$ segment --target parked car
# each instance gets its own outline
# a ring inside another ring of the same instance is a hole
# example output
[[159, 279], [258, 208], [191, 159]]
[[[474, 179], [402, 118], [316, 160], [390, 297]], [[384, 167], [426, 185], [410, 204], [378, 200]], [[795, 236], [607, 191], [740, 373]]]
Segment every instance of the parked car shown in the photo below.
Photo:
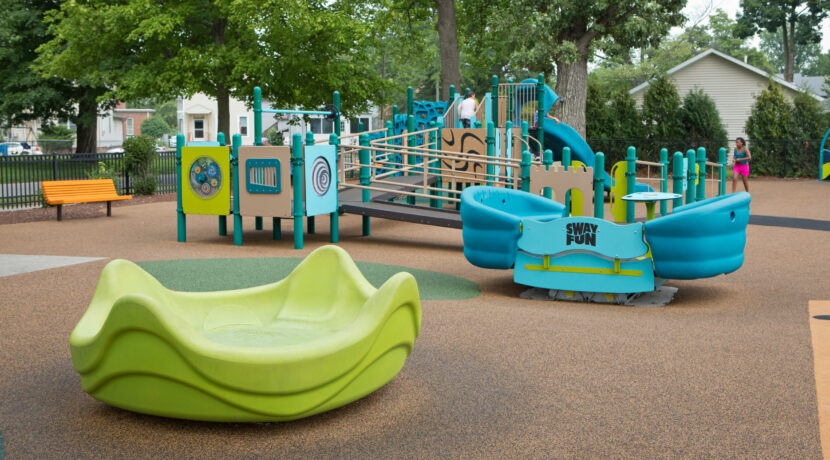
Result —
[[21, 145], [23, 149], [23, 150], [22, 154], [27, 155], [42, 155], [43, 152], [39, 146], [32, 146], [26, 142], [22, 142]]
[[2, 144], [2, 148], [3, 156], [15, 156], [19, 155], [24, 154], [24, 149], [21, 143], [17, 142], [7, 142]]
[[106, 151], [106, 153], [124, 153], [124, 149], [120, 147], [116, 147], [118, 148], [113, 148]]

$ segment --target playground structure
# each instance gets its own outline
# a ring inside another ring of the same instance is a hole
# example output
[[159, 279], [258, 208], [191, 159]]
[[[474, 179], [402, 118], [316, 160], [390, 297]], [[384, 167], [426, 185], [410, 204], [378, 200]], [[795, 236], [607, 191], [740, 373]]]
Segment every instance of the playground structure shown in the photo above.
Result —
[[232, 291], [186, 293], [169, 290], [138, 266], [125, 260], [113, 260], [103, 270], [90, 305], [70, 336], [71, 357], [85, 391], [98, 400], [131, 411], [183, 419], [232, 422], [284, 421], [305, 417], [345, 405], [382, 387], [400, 372], [420, 331], [421, 313], [417, 283], [410, 273], [396, 273], [377, 290], [365, 279], [347, 253], [335, 245], [316, 249], [284, 279], [273, 284]]
[[827, 143], [828, 137], [830, 137], [830, 129], [828, 129], [823, 137], [820, 147], [819, 160], [819, 180], [827, 180], [830, 176], [830, 150], [826, 147], [830, 147]]
[[[186, 214], [219, 215], [219, 235], [227, 235], [227, 216], [234, 215], [234, 244], [242, 245], [242, 216], [255, 216], [255, 228], [261, 231], [263, 217], [272, 216], [274, 240], [281, 239], [281, 219], [293, 218], [294, 248], [303, 248], [303, 218], [307, 218], [307, 232], [315, 233], [315, 216], [330, 214], [331, 242], [339, 242], [339, 212], [363, 215], [363, 236], [371, 235], [371, 217], [378, 217], [455, 228], [463, 227], [458, 211], [463, 190], [471, 186], [484, 185], [531, 192], [564, 203], [563, 215], [603, 218], [606, 191], [615, 223], [634, 223], [635, 203], [621, 199], [629, 193], [656, 190], [676, 193], [683, 197], [660, 203], [659, 216], [668, 216], [673, 208], [725, 193], [726, 149], [720, 149], [717, 163], [708, 161], [705, 149], [674, 153], [670, 163], [667, 149], [661, 150], [659, 162], [639, 161], [635, 147], [629, 147], [625, 160], [616, 164], [606, 174], [603, 152], [595, 153], [569, 125], [555, 122], [545, 117], [557, 98], [541, 76], [516, 83], [500, 84], [494, 75], [492, 92], [485, 93], [479, 111], [486, 122], [483, 128], [460, 128], [455, 109], [460, 98], [451, 87], [451, 100], [445, 103], [416, 103], [409, 87], [405, 123], [395, 107], [384, 129], [340, 136], [340, 95], [335, 91], [331, 111], [276, 110], [263, 108], [258, 87], [254, 94], [255, 146], [242, 146], [236, 135], [231, 148], [225, 147], [223, 134], [214, 145], [186, 145], [180, 137], [177, 150], [177, 172], [179, 177], [178, 240], [186, 241]], [[326, 143], [294, 134], [290, 147], [261, 146], [262, 112], [331, 116], [336, 130]], [[538, 137], [531, 136], [531, 122]]]

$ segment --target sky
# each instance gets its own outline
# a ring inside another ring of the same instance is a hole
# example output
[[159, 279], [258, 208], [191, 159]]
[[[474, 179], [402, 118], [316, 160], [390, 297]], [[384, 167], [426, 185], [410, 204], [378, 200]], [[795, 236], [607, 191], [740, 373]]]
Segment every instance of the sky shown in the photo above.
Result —
[[[736, 12], [740, 10], [740, 0], [688, 0], [684, 13], [690, 18], [699, 17], [711, 3], [713, 10], [719, 8], [724, 10], [732, 18], [736, 18]], [[822, 43], [821, 41], [822, 52], [827, 52], [830, 48], [830, 17], [822, 23]], [[678, 30], [673, 30], [672, 34], [680, 33], [683, 28], [675, 28]], [[757, 45], [757, 38], [753, 43]]]

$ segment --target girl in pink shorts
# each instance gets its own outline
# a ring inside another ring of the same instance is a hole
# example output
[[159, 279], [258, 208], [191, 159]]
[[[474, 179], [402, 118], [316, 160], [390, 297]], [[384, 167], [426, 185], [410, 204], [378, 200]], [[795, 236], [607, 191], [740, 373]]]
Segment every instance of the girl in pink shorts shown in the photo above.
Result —
[[749, 167], [749, 162], [751, 159], [751, 155], [744, 139], [740, 137], [736, 139], [736, 146], [734, 158], [733, 170], [732, 193], [735, 193], [737, 188], [737, 179], [740, 177], [747, 192], [749, 191], [748, 185]]

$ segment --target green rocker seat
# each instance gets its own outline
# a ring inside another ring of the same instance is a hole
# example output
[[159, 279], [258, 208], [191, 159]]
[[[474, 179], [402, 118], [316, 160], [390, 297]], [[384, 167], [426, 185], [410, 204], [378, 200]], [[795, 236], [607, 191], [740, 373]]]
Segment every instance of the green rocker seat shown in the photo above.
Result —
[[367, 281], [346, 252], [335, 245], [315, 249], [287, 278], [269, 285], [230, 291], [191, 293], [167, 290], [153, 277], [130, 261], [114, 260], [104, 267], [90, 306], [70, 336], [70, 347], [74, 367], [80, 374], [83, 389], [99, 401], [131, 411], [176, 418], [213, 421], [283, 421], [305, 417], [345, 405], [382, 387], [400, 372], [419, 332], [422, 313], [415, 277], [404, 272], [393, 275], [377, 290]]

